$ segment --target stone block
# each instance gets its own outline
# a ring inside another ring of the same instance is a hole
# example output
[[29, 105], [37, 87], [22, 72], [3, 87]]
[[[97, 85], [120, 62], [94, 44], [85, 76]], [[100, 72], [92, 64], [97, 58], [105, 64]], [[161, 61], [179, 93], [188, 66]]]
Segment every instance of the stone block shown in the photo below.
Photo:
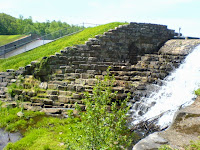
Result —
[[58, 95], [49, 95], [49, 99], [54, 101], [58, 100]]
[[67, 90], [74, 91], [75, 91], [76, 87], [75, 85], [71, 84], [70, 83], [67, 87]]
[[57, 90], [58, 89], [58, 85], [56, 84], [48, 84], [48, 89]]
[[73, 94], [72, 98], [75, 99], [81, 99], [81, 95], [80, 95], [77, 93], [73, 93]]
[[75, 69], [75, 73], [83, 73], [84, 71], [84, 69]]
[[80, 63], [79, 68], [82, 69], [86, 70], [91, 68], [91, 65], [89, 64], [81, 64]]
[[95, 78], [94, 77], [96, 76], [93, 74], [83, 73], [79, 76], [83, 79]]
[[66, 86], [58, 85], [58, 90], [63, 90], [65, 91], [69, 88]]
[[58, 90], [47, 90], [47, 94], [50, 95], [58, 95]]
[[95, 84], [97, 81], [97, 79], [88, 79], [87, 78], [86, 83], [91, 86], [95, 85]]
[[53, 104], [53, 100], [48, 99], [44, 99], [43, 102], [45, 105], [52, 105]]
[[85, 87], [82, 85], [76, 85], [76, 92], [81, 92], [85, 91]]
[[59, 108], [44, 108], [40, 111], [47, 113], [48, 114], [61, 114], [62, 112], [63, 111]]

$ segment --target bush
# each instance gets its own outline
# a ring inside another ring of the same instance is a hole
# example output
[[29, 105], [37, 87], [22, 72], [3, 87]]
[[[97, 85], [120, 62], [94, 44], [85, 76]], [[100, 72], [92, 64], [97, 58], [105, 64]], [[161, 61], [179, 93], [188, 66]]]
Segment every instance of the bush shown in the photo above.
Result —
[[195, 93], [198, 97], [200, 94], [200, 89], [196, 89], [198, 90], [195, 90]]
[[129, 108], [127, 105], [127, 100], [129, 99], [129, 95], [124, 101], [117, 102], [119, 103], [118, 105], [116, 101], [114, 102], [112, 101], [115, 96], [116, 98], [116, 92], [112, 94], [112, 89], [114, 81], [115, 81], [114, 77], [109, 75], [109, 71], [107, 69], [107, 74], [102, 82], [99, 78], [97, 82], [93, 89], [93, 94], [85, 93], [85, 97], [84, 102], [86, 106], [86, 112], [82, 111], [77, 104], [78, 113], [80, 117], [81, 121], [77, 126], [75, 130], [71, 127], [72, 133], [66, 143], [68, 149], [86, 149], [84, 150], [93, 149], [122, 149], [126, 148], [130, 145], [133, 138], [133, 133], [130, 133], [126, 125], [127, 115], [126, 115]]

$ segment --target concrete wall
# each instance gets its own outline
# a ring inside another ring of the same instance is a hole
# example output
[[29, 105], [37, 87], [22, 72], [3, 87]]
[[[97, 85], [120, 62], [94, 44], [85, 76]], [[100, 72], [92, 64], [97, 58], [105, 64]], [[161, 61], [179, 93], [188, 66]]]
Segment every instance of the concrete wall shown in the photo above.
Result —
[[26, 36], [26, 37], [13, 42], [7, 44], [2, 46], [0, 46], [0, 55], [4, 55], [4, 54], [16, 49], [17, 48], [18, 48], [32, 41], [35, 37], [36, 36], [30, 35], [28, 36]]

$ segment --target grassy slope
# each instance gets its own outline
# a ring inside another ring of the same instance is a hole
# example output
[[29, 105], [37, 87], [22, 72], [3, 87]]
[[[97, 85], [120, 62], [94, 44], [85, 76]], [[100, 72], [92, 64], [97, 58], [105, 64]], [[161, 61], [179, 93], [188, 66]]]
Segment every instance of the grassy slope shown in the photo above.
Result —
[[0, 46], [7, 44], [21, 38], [25, 36], [23, 35], [0, 35]]
[[65, 37], [56, 41], [37, 48], [31, 51], [14, 56], [7, 59], [1, 59], [0, 62], [0, 71], [6, 71], [6, 69], [18, 69], [19, 67], [23, 67], [28, 64], [30, 64], [30, 62], [36, 60], [40, 60], [42, 57], [52, 55], [56, 53], [54, 52], [58, 52], [66, 47], [71, 46], [78, 44], [85, 44], [83, 43], [89, 39], [87, 38], [92, 38], [96, 35], [102, 34], [110, 29], [112, 29], [120, 25], [122, 25], [126, 23], [113, 22], [115, 23], [111, 23], [91, 28], [88, 28], [83, 31], [73, 35]]

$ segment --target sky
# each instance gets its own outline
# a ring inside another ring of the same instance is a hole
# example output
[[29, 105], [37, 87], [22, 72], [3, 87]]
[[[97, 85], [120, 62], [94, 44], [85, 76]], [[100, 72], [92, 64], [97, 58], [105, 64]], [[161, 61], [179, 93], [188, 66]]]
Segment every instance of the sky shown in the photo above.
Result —
[[5, 13], [18, 18], [21, 14], [25, 18], [31, 16], [34, 21], [44, 22], [48, 20], [53, 21], [53, 20], [65, 22], [69, 24], [77, 24], [81, 25], [84, 22], [86, 26], [87, 23], [98, 24], [102, 24], [119, 21], [120, 22], [132, 22], [153, 23], [167, 25], [169, 29], [174, 29], [177, 33], [181, 27], [181, 33], [186, 36], [200, 37], [200, 0], [0, 0], [0, 13]]

